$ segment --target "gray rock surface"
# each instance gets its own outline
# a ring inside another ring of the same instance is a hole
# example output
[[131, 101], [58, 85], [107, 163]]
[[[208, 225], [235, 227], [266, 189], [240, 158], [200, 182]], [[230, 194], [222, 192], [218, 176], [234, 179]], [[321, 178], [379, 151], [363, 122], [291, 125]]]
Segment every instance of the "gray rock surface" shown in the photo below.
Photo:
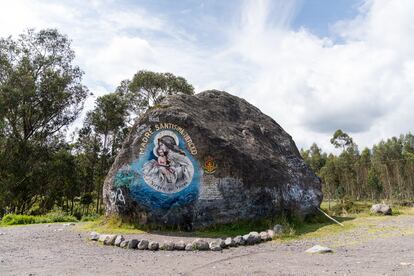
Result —
[[172, 251], [174, 250], [175, 244], [173, 241], [164, 241], [160, 247], [161, 250]]
[[180, 241], [176, 243], [175, 242], [174, 249], [177, 250], [185, 250], [186, 244], [184, 241]]
[[275, 233], [274, 230], [269, 229], [268, 231], [267, 229], [267, 232], [269, 236], [270, 239], [273, 239], [275, 237]]
[[89, 239], [94, 241], [98, 241], [100, 236], [100, 234], [96, 232], [91, 232], [90, 235]]
[[372, 206], [370, 210], [371, 213], [375, 214], [392, 215], [392, 210], [390, 206], [386, 204], [380, 203], [382, 204], [376, 204], [372, 205]]
[[282, 235], [283, 231], [283, 226], [279, 224], [275, 224], [277, 225], [274, 225], [273, 229], [274, 233], [274, 235], [278, 236]]
[[114, 245], [115, 241], [117, 237], [117, 235], [107, 235], [103, 243], [105, 245]]
[[128, 249], [136, 249], [138, 245], [139, 241], [140, 240], [135, 239], [131, 239], [128, 243]]
[[263, 231], [259, 233], [261, 241], [266, 241], [271, 240], [271, 239], [267, 231]]
[[118, 235], [115, 240], [114, 245], [119, 247], [121, 244], [125, 239], [122, 235]]
[[245, 240], [247, 245], [252, 245], [260, 242], [261, 241], [260, 236], [258, 232], [250, 232], [249, 234], [243, 235], [243, 239]]
[[138, 243], [137, 248], [140, 250], [144, 250], [148, 249], [149, 241], [147, 240], [142, 240]]
[[246, 242], [243, 237], [244, 236], [237, 235], [239, 236], [234, 237], [234, 241], [237, 246], [245, 245], [246, 243]]
[[231, 237], [229, 237], [225, 239], [224, 242], [227, 248], [228, 247], [235, 247], [236, 245], [236, 244], [233, 238]]
[[98, 240], [98, 241], [103, 243], [108, 235], [104, 234], [100, 234]]
[[185, 248], [185, 251], [194, 251], [195, 249], [194, 245], [192, 243], [188, 243]]
[[206, 241], [201, 239], [197, 239], [195, 240], [194, 240], [192, 244], [195, 249], [198, 250], [202, 251], [207, 250], [209, 250], [209, 243]]
[[129, 244], [129, 240], [125, 240], [121, 242], [120, 245], [121, 248], [127, 248]]
[[220, 247], [224, 249], [225, 248], [227, 248], [227, 244], [226, 246], [225, 241], [224, 239], [218, 239], [217, 242], [219, 243]]
[[221, 244], [222, 240], [217, 240], [213, 241], [209, 243], [209, 247], [211, 251], [221, 251], [223, 248], [222, 249]]
[[150, 241], [152, 242], [149, 242], [148, 247], [149, 250], [155, 251], [159, 249], [159, 243], [154, 241]]
[[243, 219], [256, 219], [280, 214], [282, 210], [302, 216], [314, 213], [322, 198], [320, 179], [307, 167], [290, 135], [272, 119], [244, 100], [224, 92], [214, 90], [199, 93], [194, 96], [181, 94], [167, 97], [157, 106], [149, 110], [137, 120], [109, 172], [104, 184], [103, 195], [107, 215], [114, 214], [135, 220], [141, 224], [178, 225], [185, 229], [201, 228], [215, 224], [228, 223]]

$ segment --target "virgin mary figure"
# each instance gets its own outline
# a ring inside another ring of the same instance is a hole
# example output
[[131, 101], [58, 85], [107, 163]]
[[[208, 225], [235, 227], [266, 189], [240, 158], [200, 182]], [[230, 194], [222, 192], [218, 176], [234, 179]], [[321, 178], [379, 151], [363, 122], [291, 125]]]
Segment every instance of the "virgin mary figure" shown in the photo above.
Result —
[[157, 159], [153, 159], [145, 163], [142, 170], [143, 177], [146, 183], [158, 191], [166, 193], [175, 193], [185, 188], [189, 184], [190, 184], [194, 174], [194, 168], [192, 162], [178, 146], [178, 139], [173, 132], [168, 132], [168, 135], [158, 136], [159, 138], [155, 137], [155, 146], [153, 152]]

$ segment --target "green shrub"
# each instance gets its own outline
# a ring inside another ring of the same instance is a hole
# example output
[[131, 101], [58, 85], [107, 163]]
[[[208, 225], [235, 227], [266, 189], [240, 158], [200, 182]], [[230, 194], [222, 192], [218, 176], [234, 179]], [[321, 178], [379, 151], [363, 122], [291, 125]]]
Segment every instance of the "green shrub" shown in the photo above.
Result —
[[81, 220], [83, 222], [94, 221], [98, 219], [101, 216], [97, 214], [93, 214], [91, 215], [83, 216]]
[[9, 214], [4, 216], [1, 221], [1, 224], [6, 225], [11, 225], [32, 224], [44, 223], [63, 222], [76, 222], [77, 220], [74, 216], [68, 215], [63, 212], [53, 212], [48, 214], [40, 216]]
[[56, 212], [49, 213], [45, 215], [46, 218], [50, 220], [50, 222], [75, 222], [77, 221], [76, 217], [72, 216], [60, 211], [56, 211]]
[[9, 225], [27, 224], [31, 224], [36, 223], [36, 220], [34, 216], [25, 215], [7, 214], [1, 219], [2, 224]]

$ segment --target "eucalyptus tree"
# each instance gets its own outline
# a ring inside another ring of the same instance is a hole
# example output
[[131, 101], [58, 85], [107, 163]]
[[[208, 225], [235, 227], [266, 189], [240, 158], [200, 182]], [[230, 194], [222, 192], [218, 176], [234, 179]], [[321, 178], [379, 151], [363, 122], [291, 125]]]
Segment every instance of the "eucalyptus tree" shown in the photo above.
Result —
[[146, 110], [147, 108], [157, 104], [167, 96], [182, 93], [191, 95], [194, 94], [194, 89], [192, 85], [188, 83], [185, 78], [169, 73], [162, 73], [143, 70], [139, 70], [133, 77], [131, 81], [124, 81], [120, 87], [124, 84], [128, 83], [128, 95], [131, 105], [131, 109], [138, 113]]
[[88, 164], [88, 170], [94, 174], [94, 179], [89, 179], [95, 183], [96, 195], [96, 212], [100, 212], [102, 185], [108, 169], [116, 155], [119, 148], [128, 131], [127, 126], [128, 109], [129, 103], [122, 93], [116, 92], [98, 97], [95, 102], [95, 108], [88, 112], [84, 123], [84, 127], [80, 130], [80, 134], [78, 140], [78, 146], [83, 149], [78, 157], [83, 158], [84, 164]]
[[47, 29], [37, 32], [31, 29], [22, 34], [16, 39], [9, 37], [0, 39], [0, 118], [1, 125], [0, 156], [1, 163], [0, 170], [0, 193], [9, 193], [2, 205], [9, 211], [25, 213], [36, 201], [40, 197], [39, 192], [47, 177], [47, 168], [46, 164], [50, 156], [56, 148], [56, 139], [62, 139], [62, 133], [79, 115], [88, 92], [87, 88], [81, 83], [83, 73], [78, 66], [74, 65], [75, 54], [71, 47], [71, 42], [67, 36], [60, 34], [56, 29]]

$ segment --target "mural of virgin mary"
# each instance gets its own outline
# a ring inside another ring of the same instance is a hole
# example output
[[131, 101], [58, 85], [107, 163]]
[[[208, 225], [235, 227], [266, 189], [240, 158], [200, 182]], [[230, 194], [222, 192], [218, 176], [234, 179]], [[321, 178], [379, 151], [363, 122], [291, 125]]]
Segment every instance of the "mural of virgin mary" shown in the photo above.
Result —
[[194, 174], [194, 168], [192, 162], [186, 155], [184, 151], [178, 147], [179, 142], [178, 137], [173, 132], [169, 131], [167, 132], [161, 133], [154, 138], [154, 147], [153, 152], [156, 158], [149, 161], [143, 165], [142, 172], [143, 177], [146, 183], [156, 190], [165, 193], [173, 193], [183, 190], [191, 181]]

